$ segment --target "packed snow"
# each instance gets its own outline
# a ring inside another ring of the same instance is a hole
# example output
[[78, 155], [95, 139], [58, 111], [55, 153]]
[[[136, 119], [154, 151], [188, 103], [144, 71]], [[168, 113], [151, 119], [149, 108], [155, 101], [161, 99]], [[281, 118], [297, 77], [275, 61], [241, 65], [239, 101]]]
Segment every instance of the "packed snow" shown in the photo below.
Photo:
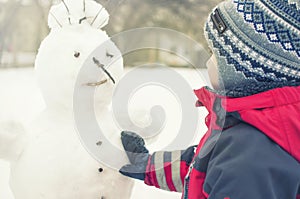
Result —
[[[1, 97], [0, 109], [2, 110], [0, 114], [0, 121], [18, 121], [29, 125], [39, 114], [45, 107], [41, 93], [35, 80], [34, 70], [31, 68], [26, 69], [8, 69], [0, 71], [0, 90], [2, 94]], [[161, 191], [155, 188], [146, 186], [142, 182], [136, 181], [132, 192], [131, 199], [138, 199], [143, 198], [147, 199], [158, 198], [173, 199], [180, 198], [180, 194]], [[192, 88], [198, 88], [204, 85], [207, 78], [205, 69], [201, 71], [206, 80], [203, 80], [203, 76], [201, 76], [193, 69], [175, 69], [181, 76], [188, 81]], [[14, 199], [8, 185], [9, 171], [8, 163], [6, 162], [0, 161], [0, 198], [10, 199]], [[199, 124], [199, 133], [195, 139], [195, 144], [197, 142], [205, 131], [204, 119], [206, 112], [203, 108], [199, 108], [200, 114], [199, 120], [204, 121]], [[168, 132], [167, 128], [160, 133], [163, 134], [171, 134], [174, 132]], [[169, 143], [169, 138], [159, 142], [166, 144]], [[23, 186], [28, 187], [33, 186], [26, 182]], [[126, 69], [125, 73], [131, 70], [133, 69]], [[141, 95], [139, 100], [143, 101], [142, 95]], [[172, 117], [168, 122], [172, 123]], [[155, 91], [154, 89], [152, 94], [155, 95]], [[165, 110], [172, 113], [172, 110]], [[155, 146], [155, 142], [154, 147], [160, 148], [160, 146]], [[147, 99], [147, 96], [143, 96]]]

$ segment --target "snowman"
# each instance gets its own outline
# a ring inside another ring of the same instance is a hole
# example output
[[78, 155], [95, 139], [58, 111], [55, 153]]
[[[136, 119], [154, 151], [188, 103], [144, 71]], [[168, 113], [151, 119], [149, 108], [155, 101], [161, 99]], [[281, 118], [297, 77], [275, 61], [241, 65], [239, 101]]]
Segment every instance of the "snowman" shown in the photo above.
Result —
[[[130, 198], [133, 181], [120, 175], [117, 170], [95, 160], [85, 149], [81, 143], [75, 128], [73, 114], [73, 92], [77, 76], [82, 66], [96, 48], [109, 39], [105, 31], [101, 30], [108, 22], [109, 15], [104, 7], [92, 0], [64, 0], [50, 9], [48, 20], [48, 24], [51, 30], [49, 34], [42, 42], [36, 58], [35, 67], [37, 78], [46, 106], [45, 110], [24, 131], [20, 125], [16, 130], [15, 124], [8, 124], [6, 128], [9, 133], [1, 132], [0, 147], [0, 157], [9, 160], [11, 164], [10, 187], [16, 199], [123, 199]], [[105, 123], [102, 127], [111, 141], [116, 145], [121, 145], [116, 140], [119, 136], [119, 132], [112, 124], [110, 119], [105, 119], [109, 112], [109, 107], [115, 86], [123, 74], [123, 58], [116, 59], [110, 67], [106, 67], [118, 52], [113, 42], [109, 41], [90, 61], [92, 69], [100, 74], [100, 79], [91, 74], [90, 80], [87, 73], [87, 81], [81, 84], [83, 88], [88, 89], [92, 87], [96, 89], [95, 96], [96, 111], [97, 118], [104, 119]]]

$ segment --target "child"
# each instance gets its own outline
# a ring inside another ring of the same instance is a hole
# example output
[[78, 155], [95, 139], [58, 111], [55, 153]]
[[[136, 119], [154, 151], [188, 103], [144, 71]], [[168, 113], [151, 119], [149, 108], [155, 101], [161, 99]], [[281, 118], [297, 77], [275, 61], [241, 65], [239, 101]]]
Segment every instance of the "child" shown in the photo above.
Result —
[[198, 105], [205, 106], [209, 112], [206, 121], [208, 131], [201, 140], [197, 147], [189, 147], [186, 151], [158, 152], [150, 155], [145, 147], [143, 139], [134, 133], [124, 131], [121, 136], [122, 142], [131, 163], [121, 168], [120, 172], [127, 176], [142, 180], [148, 185], [167, 190], [181, 192], [184, 199], [300, 199], [300, 70], [300, 23], [299, 0], [232, 0], [220, 3], [210, 16], [206, 24], [205, 33], [213, 54], [207, 64], [214, 90], [203, 88], [195, 91], [198, 101]]

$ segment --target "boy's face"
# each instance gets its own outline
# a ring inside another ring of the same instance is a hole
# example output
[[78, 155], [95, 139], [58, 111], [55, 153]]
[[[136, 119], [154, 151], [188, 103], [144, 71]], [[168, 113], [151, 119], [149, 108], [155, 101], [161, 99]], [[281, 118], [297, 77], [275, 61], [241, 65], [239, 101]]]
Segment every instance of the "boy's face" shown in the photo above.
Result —
[[218, 67], [216, 58], [214, 54], [212, 54], [210, 58], [206, 63], [206, 65], [207, 67], [210, 80], [211, 83], [214, 89], [218, 89], [219, 87]]

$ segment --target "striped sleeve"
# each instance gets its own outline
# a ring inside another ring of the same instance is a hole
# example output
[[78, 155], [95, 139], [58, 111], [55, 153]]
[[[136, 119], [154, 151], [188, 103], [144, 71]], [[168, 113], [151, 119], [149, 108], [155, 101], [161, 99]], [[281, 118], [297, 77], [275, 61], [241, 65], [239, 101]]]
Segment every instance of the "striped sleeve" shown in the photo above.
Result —
[[146, 170], [145, 181], [144, 179], [145, 184], [169, 191], [182, 192], [184, 178], [187, 173], [191, 161], [192, 161], [194, 154], [194, 150], [195, 146], [189, 148], [186, 150], [181, 150], [169, 152], [156, 152], [149, 158]]

